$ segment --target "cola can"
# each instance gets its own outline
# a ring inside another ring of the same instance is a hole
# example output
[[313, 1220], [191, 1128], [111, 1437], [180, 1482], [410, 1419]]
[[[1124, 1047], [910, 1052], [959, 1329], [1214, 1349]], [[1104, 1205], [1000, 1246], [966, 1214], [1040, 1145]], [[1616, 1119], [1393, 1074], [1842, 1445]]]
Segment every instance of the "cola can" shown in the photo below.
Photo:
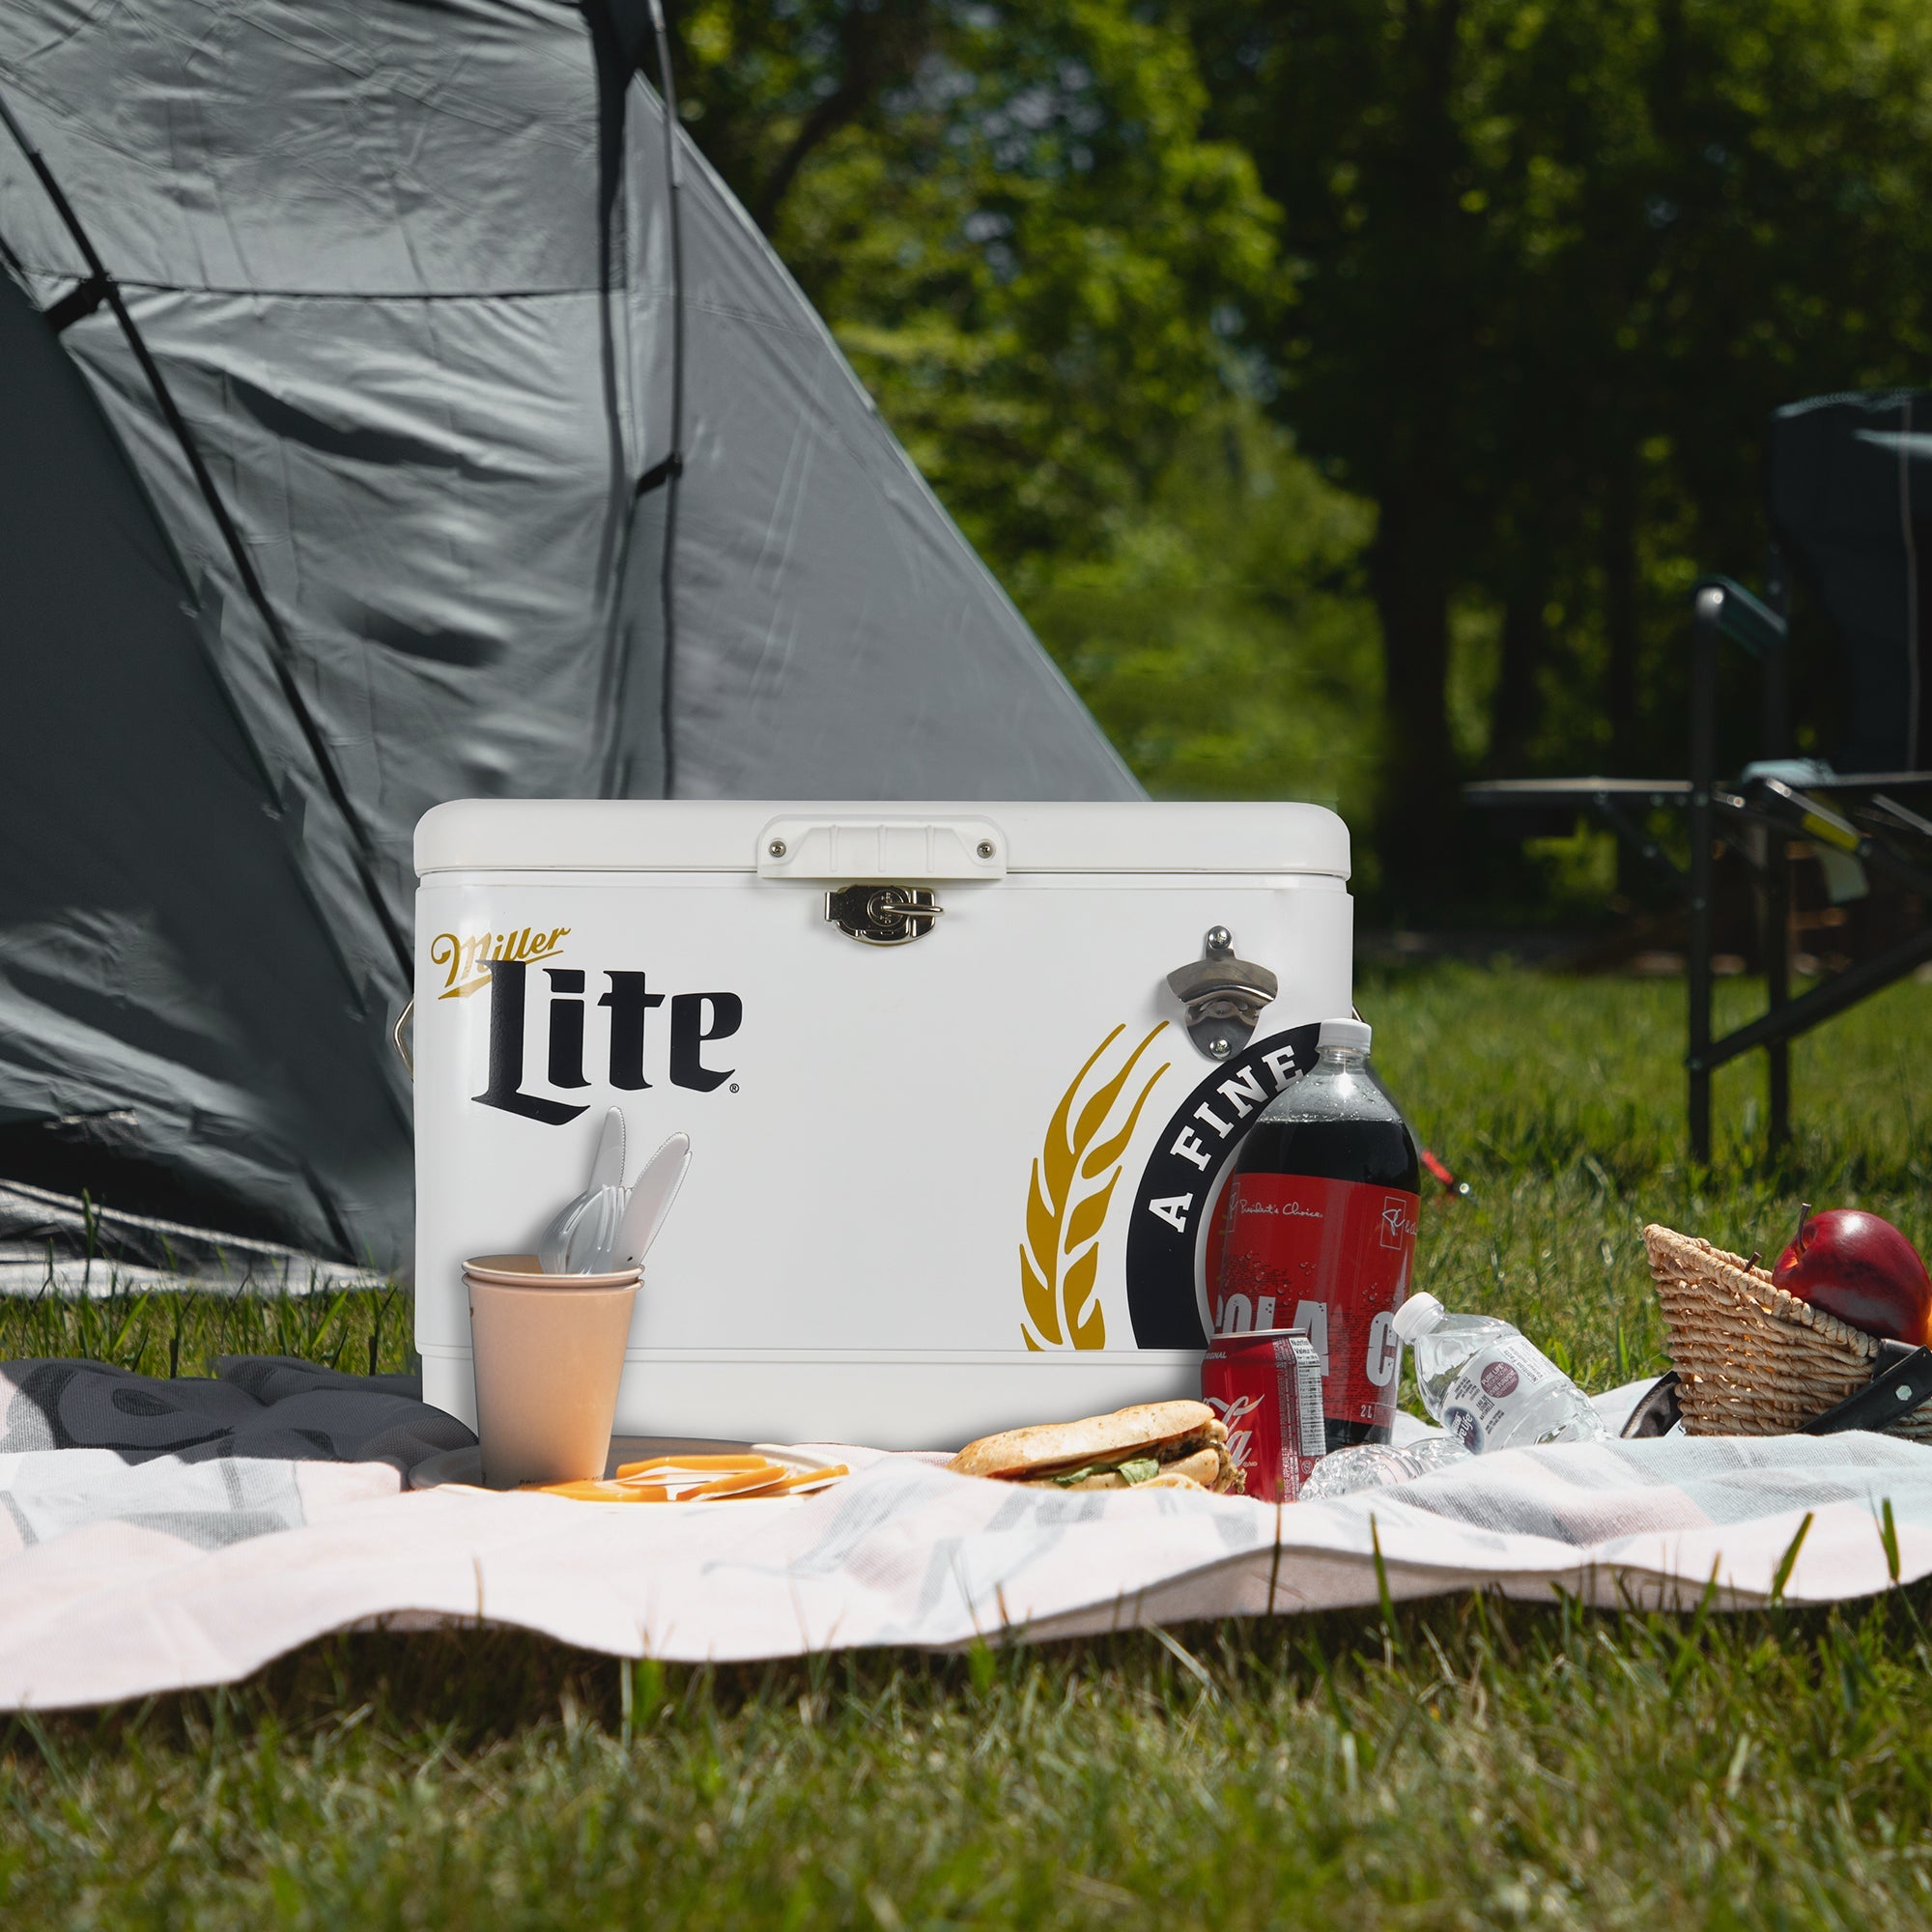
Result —
[[1294, 1327], [1214, 1335], [1202, 1364], [1202, 1395], [1228, 1428], [1228, 1449], [1247, 1496], [1265, 1502], [1293, 1501], [1325, 1446], [1321, 1359], [1305, 1331]]

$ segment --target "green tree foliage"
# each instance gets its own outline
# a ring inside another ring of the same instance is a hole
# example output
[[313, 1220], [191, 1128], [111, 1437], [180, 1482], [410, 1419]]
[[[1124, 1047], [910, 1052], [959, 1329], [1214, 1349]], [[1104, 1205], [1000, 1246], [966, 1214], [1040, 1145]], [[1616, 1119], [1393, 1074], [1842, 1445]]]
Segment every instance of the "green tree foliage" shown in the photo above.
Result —
[[711, 0], [682, 14], [678, 62], [691, 128], [824, 313], [895, 428], [1149, 788], [1169, 796], [1322, 796], [1364, 810], [1373, 796], [1378, 665], [1358, 563], [1374, 513], [1327, 484], [1251, 401], [1269, 377], [1227, 331], [1241, 309], [1265, 309], [1276, 279], [1275, 213], [1241, 149], [1203, 134], [1208, 104], [1184, 21], [1116, 0], [1056, 0], [1023, 11], [904, 0], [807, 0], [781, 12], [737, 0]]
[[1329, 797], [1366, 809], [1377, 735], [1373, 621], [1358, 577], [1373, 512], [1328, 486], [1247, 398], [1267, 374], [1226, 331], [1240, 308], [1264, 309], [1276, 276], [1275, 213], [1239, 147], [1203, 134], [1208, 104], [1184, 21], [1118, 0], [1053, 0], [1027, 10], [913, 0], [807, 0], [781, 11], [738, 0], [708, 0], [681, 14], [679, 68], [691, 128], [812, 297], [912, 455], [1023, 609], [1145, 783], [1162, 795]]
[[1337, 805], [1355, 822], [1373, 803], [1380, 675], [1374, 614], [1360, 585], [1360, 561], [1374, 528], [1373, 507], [1333, 488], [1252, 405], [1236, 403], [1201, 414], [1146, 497], [1121, 508], [1107, 543], [1094, 554], [1037, 574], [1021, 587], [1035, 627], [1155, 795], [1189, 797], [1297, 797]]
[[[1474, 769], [1676, 771], [1682, 758], [1684, 590], [1701, 569], [1754, 576], [1764, 540], [1758, 469], [1765, 418], [1776, 404], [1836, 388], [1924, 382], [1932, 282], [1932, 11], [1919, 0], [1048, 0], [1029, 10], [956, 0], [699, 0], [674, 16], [691, 128], [819, 304], [899, 435], [1150, 783], [1159, 790], [1371, 796], [1395, 901], [1419, 905], [1459, 882], [1458, 780]], [[1258, 408], [1293, 432], [1293, 446], [1262, 435]]]
[[1378, 842], [1398, 895], [1418, 899], [1454, 872], [1451, 611], [1473, 592], [1498, 611], [1490, 736], [1492, 757], [1596, 758], [1673, 769], [1682, 756], [1673, 649], [1683, 585], [1695, 565], [1747, 570], [1762, 541], [1756, 464], [1764, 418], [1776, 403], [1838, 387], [1924, 379], [1928, 249], [1920, 212], [1932, 187], [1932, 13], [1918, 0], [1212, 0], [1194, 14], [1215, 130], [1243, 144], [1284, 213], [1279, 299], [1253, 319], [1282, 380], [1279, 407], [1308, 448], [1380, 510], [1370, 574], [1383, 631], [1386, 739]]
[[1104, 544], [1122, 505], [1138, 497], [1168, 464], [1182, 426], [1222, 394], [1228, 350], [1212, 325], [1230, 298], [1263, 299], [1274, 266], [1272, 213], [1240, 148], [1202, 136], [1206, 100], [1186, 34], [1122, 0], [1052, 0], [1025, 10], [921, 0], [806, 0], [781, 11], [741, 0], [704, 0], [681, 18], [680, 71], [694, 134], [757, 217], [834, 328], [899, 436], [972, 537], [1005, 575], [1044, 559], [1086, 557]]

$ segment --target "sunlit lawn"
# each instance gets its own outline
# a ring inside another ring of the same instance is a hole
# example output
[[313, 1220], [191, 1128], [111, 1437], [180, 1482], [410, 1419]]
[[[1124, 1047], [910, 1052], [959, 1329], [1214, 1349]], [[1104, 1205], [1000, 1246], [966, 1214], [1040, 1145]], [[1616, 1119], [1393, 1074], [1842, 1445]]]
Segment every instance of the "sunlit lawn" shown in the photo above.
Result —
[[[0, 1925], [381, 1926], [1159, 1924], [1164, 1927], [1922, 1925], [1932, 1914], [1932, 1649], [1921, 1627], [1932, 1590], [1831, 1611], [1682, 1620], [1450, 1598], [1399, 1611], [1221, 1626], [944, 1660], [877, 1653], [730, 1673], [622, 1665], [502, 1633], [345, 1636], [310, 1647], [238, 1690], [94, 1715], [0, 1722]], [[1744, 1250], [1780, 1246], [1800, 1200], [1866, 1205], [1929, 1237], [1919, 1075], [1932, 1052], [1932, 986], [1903, 985], [1803, 1044], [1795, 1065], [1797, 1146], [1776, 1165], [1761, 1159], [1761, 1074], [1745, 1066], [1719, 1079], [1720, 1164], [1707, 1179], [1683, 1164], [1681, 985], [1435, 968], [1363, 982], [1381, 1069], [1428, 1140], [1476, 1189], [1427, 1212], [1419, 1281], [1448, 1301], [1510, 1316], [1598, 1387], [1662, 1363], [1638, 1231], [1659, 1218]], [[407, 1321], [372, 1295], [245, 1306], [161, 1297], [0, 1305], [0, 1354], [89, 1352], [165, 1374], [225, 1351], [290, 1350], [357, 1368], [402, 1366]]]

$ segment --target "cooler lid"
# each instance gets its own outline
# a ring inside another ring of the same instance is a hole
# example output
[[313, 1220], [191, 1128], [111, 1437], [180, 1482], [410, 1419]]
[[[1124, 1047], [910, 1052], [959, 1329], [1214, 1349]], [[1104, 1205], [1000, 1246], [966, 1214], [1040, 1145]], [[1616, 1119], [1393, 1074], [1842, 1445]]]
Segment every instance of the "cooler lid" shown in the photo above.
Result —
[[995, 878], [1007, 873], [1304, 874], [1346, 880], [1350, 872], [1349, 833], [1339, 816], [1322, 807], [1295, 803], [1132, 801], [1092, 803], [473, 800], [438, 805], [418, 821], [414, 844], [418, 876], [447, 871], [737, 871], [790, 878]]

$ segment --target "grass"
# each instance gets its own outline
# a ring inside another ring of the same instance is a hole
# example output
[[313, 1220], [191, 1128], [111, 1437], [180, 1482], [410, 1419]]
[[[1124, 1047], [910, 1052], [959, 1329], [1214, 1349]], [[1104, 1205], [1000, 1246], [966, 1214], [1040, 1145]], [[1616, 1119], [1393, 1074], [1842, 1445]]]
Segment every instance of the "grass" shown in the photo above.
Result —
[[292, 1295], [223, 1295], [120, 1290], [82, 1298], [48, 1293], [0, 1297], [0, 1361], [38, 1357], [76, 1357], [111, 1363], [136, 1373], [164, 1376], [212, 1374], [217, 1356], [246, 1354], [288, 1354], [354, 1374], [405, 1372], [412, 1364], [411, 1308], [404, 1291], [391, 1285], [380, 1290], [349, 1290]]
[[[1932, 1918], [1932, 1588], [1825, 1610], [1674, 1617], [1450, 1598], [1393, 1610], [1185, 1630], [943, 1659], [878, 1652], [731, 1672], [622, 1665], [504, 1632], [343, 1635], [306, 1648], [234, 1691], [0, 1725], [0, 1925], [145, 1926], [927, 1925], [1896, 1926]], [[1477, 1190], [1427, 1211], [1419, 1279], [1451, 1302], [1508, 1314], [1596, 1385], [1648, 1372], [1662, 1361], [1637, 1232], [1657, 1217], [1746, 1249], [1782, 1245], [1798, 1200], [1868, 1206], [1930, 1237], [1916, 1075], [1932, 1056], [1932, 988], [1906, 984], [1804, 1043], [1796, 1061], [1798, 1143], [1775, 1163], [1757, 1151], [1751, 1068], [1719, 1081], [1721, 1162], [1709, 1178], [1682, 1162], [1681, 987], [1438, 968], [1368, 980], [1359, 999], [1379, 1032], [1378, 1064], [1429, 1140]], [[90, 1352], [154, 1369], [260, 1348], [393, 1367], [404, 1345], [397, 1308], [355, 1296], [239, 1306], [126, 1295], [87, 1304], [0, 1304], [0, 1353]]]
[[[1776, 1256], [1794, 1233], [1799, 1204], [1861, 1207], [1890, 1218], [1932, 1254], [1932, 985], [1905, 982], [1796, 1043], [1792, 1057], [1794, 1141], [1776, 1159], [1766, 1154], [1762, 1057], [1719, 1070], [1713, 1115], [1717, 1161], [1708, 1173], [1691, 1168], [1686, 1153], [1683, 988], [1679, 981], [1553, 979], [1534, 974], [1446, 966], [1365, 980], [1356, 996], [1364, 1016], [1378, 1025], [1377, 1064], [1425, 1141], [1476, 1188], [1474, 1202], [1430, 1201], [1419, 1240], [1416, 1282], [1454, 1307], [1481, 1308], [1518, 1322], [1589, 1388], [1609, 1386], [1667, 1366], [1640, 1240], [1644, 1223], [1660, 1220], [1740, 1252]], [[1740, 1023], [1762, 1005], [1761, 986], [1731, 980], [1719, 982], [1719, 1027]]]

